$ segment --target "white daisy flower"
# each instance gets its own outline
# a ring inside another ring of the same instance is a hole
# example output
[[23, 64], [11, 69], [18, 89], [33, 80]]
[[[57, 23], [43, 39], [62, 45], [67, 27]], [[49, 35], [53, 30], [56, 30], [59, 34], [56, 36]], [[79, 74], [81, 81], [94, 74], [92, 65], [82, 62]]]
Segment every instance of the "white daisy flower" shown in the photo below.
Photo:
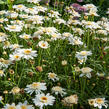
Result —
[[27, 14], [31, 14], [34, 15], [38, 14], [38, 10], [37, 12], [36, 8], [28, 8], [24, 10]]
[[42, 16], [37, 15], [33, 16], [29, 16], [27, 19], [28, 22], [32, 22], [32, 24], [42, 24], [44, 19], [44, 17]]
[[0, 74], [1, 78], [3, 76], [5, 76], [4, 72], [5, 71], [0, 69]]
[[0, 42], [3, 42], [7, 40], [7, 35], [5, 33], [1, 32], [0, 33]]
[[58, 13], [60, 12], [51, 10], [49, 14], [48, 12], [48, 16], [52, 18], [60, 18], [58, 17], [62, 15]]
[[66, 95], [65, 89], [59, 86], [56, 86], [52, 88], [52, 92], [56, 94], [56, 95], [60, 94], [62, 96]]
[[40, 41], [38, 44], [38, 46], [44, 49], [50, 48], [49, 47], [49, 45], [47, 41]]
[[27, 40], [33, 37], [31, 37], [31, 36], [25, 33], [19, 36], [19, 37], [23, 39]]
[[28, 93], [30, 93], [30, 95], [34, 92], [37, 94], [41, 93], [41, 92], [46, 90], [47, 89], [46, 84], [47, 83], [34, 82], [31, 84], [26, 86], [25, 91]]
[[74, 36], [76, 37], [69, 37], [69, 40], [70, 44], [75, 45], [83, 45], [83, 42], [82, 42], [80, 37]]
[[5, 22], [9, 20], [7, 18], [3, 19], [5, 18], [0, 18], [0, 23], [4, 23]]
[[49, 105], [53, 105], [53, 104], [55, 101], [55, 97], [51, 96], [48, 92], [48, 94], [44, 95], [46, 94], [41, 94], [35, 95], [37, 96], [33, 99], [33, 103], [34, 102], [36, 106], [40, 107], [40, 109], [43, 109], [43, 107]]
[[82, 63], [82, 61], [85, 62], [86, 62], [87, 58], [87, 56], [93, 55], [92, 54], [92, 52], [90, 51], [82, 51], [80, 52], [76, 52], [76, 57], [79, 61], [80, 59]]
[[47, 8], [42, 6], [37, 6], [35, 7], [38, 12], [43, 12], [47, 11]]
[[21, 49], [19, 48], [24, 46], [17, 44], [16, 44], [12, 44], [8, 47], [12, 50], [16, 50]]
[[94, 70], [89, 67], [84, 67], [79, 71], [83, 72], [80, 74], [80, 77], [85, 76], [89, 78], [91, 78], [91, 73], [90, 72]]
[[7, 67], [11, 64], [10, 60], [6, 60], [2, 58], [0, 58], [0, 69], [5, 68], [9, 68]]
[[108, 106], [107, 102], [106, 104], [107, 100], [106, 102], [105, 98], [96, 98], [95, 100], [94, 107], [99, 107], [97, 108], [102, 109], [102, 107], [103, 105], [106, 109]]
[[10, 93], [15, 94], [13, 95], [18, 94], [20, 93], [20, 88], [18, 87], [13, 87]]
[[15, 103], [10, 104], [12, 105], [8, 104], [7, 103], [4, 107], [4, 109], [20, 109], [20, 106], [17, 105], [16, 107]]
[[29, 17], [28, 14], [19, 14], [19, 17], [25, 19], [27, 19]]
[[23, 11], [27, 8], [22, 4], [18, 4], [20, 5], [13, 5], [13, 8], [17, 10], [18, 11]]
[[62, 24], [66, 25], [66, 21], [64, 19], [58, 18], [53, 21], [53, 22], [58, 24]]
[[50, 73], [52, 72], [48, 73], [48, 78], [55, 82], [56, 81], [60, 80], [59, 79], [55, 73]]
[[35, 108], [31, 105], [28, 105], [26, 100], [24, 103], [19, 102], [18, 105], [19, 107], [20, 105], [20, 109], [33, 109]]
[[10, 57], [9, 60], [13, 61], [17, 61], [21, 60], [22, 54], [14, 53], [12, 54], [10, 54], [9, 57]]
[[20, 25], [7, 25], [7, 27], [5, 27], [5, 29], [11, 32], [21, 32], [22, 30], [22, 26]]
[[30, 49], [18, 49], [17, 52], [22, 55], [22, 58], [24, 58], [28, 60], [29, 59], [34, 59], [32, 58], [37, 57], [37, 51], [33, 51], [30, 47]]
[[62, 39], [67, 39], [65, 38], [73, 37], [73, 35], [72, 34], [68, 32], [64, 32], [63, 34], [62, 32]]

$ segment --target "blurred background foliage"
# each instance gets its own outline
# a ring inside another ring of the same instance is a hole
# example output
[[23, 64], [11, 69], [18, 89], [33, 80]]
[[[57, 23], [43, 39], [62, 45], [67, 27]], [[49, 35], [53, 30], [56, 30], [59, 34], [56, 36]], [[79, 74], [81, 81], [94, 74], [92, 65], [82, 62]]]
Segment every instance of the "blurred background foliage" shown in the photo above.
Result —
[[[58, 5], [60, 6], [60, 2], [61, 4], [62, 2], [64, 7], [67, 6], [72, 3], [79, 3], [81, 5], [87, 4], [91, 3], [98, 7], [98, 14], [102, 16], [105, 16], [106, 14], [107, 8], [109, 8], [109, 0], [83, 0], [83, 2], [77, 2], [80, 0], [42, 0], [42, 4], [45, 5], [47, 3], [51, 4], [49, 5], [53, 7], [55, 5], [53, 4]], [[11, 0], [0, 0], [0, 10], [8, 9], [9, 1]], [[16, 4], [20, 4], [31, 5], [26, 2], [28, 0], [14, 0], [14, 2], [12, 3]]]

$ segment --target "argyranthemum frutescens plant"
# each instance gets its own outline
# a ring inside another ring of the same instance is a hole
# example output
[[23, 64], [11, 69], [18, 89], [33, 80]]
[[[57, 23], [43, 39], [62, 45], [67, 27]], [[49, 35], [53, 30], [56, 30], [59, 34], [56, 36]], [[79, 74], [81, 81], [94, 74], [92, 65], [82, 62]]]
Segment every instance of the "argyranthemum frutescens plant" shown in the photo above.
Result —
[[108, 108], [109, 92], [109, 77], [108, 72], [109, 62], [109, 58], [108, 54], [109, 50], [109, 40], [108, 36], [109, 28], [109, 23], [108, 18], [102, 17], [101, 19], [97, 12], [98, 8], [92, 4], [88, 4], [81, 6], [77, 11], [76, 9], [77, 3], [66, 7], [62, 10], [57, 11], [55, 7], [53, 9], [48, 5], [44, 7], [39, 4], [40, 0], [27, 0], [27, 5], [23, 4], [13, 5], [13, 10], [4, 10], [0, 11], [0, 69], [0, 107], [4, 109], [34, 109], [38, 108], [42, 109], [47, 107], [48, 108], [65, 109], [71, 108], [78, 109], [82, 108], [83, 109], [99, 108], [100, 109], [103, 107]]

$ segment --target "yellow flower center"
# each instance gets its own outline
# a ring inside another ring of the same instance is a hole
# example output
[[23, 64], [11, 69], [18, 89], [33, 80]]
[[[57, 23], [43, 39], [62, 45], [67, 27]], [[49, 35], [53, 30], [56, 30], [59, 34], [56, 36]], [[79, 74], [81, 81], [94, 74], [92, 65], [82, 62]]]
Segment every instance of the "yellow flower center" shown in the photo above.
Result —
[[5, 20], [2, 18], [1, 17], [0, 22], [3, 22]]
[[57, 86], [57, 87], [54, 88], [55, 91], [59, 91], [59, 92], [63, 90], [61, 88]]
[[40, 85], [38, 83], [34, 83], [30, 86], [34, 89], [35, 89]]
[[88, 20], [87, 25], [91, 25], [93, 24], [89, 21]]
[[31, 50], [24, 50], [24, 53], [28, 55], [29, 54], [31, 53]]
[[41, 102], [46, 103], [48, 99], [46, 96], [44, 96], [40, 98], [41, 100]]
[[99, 104], [103, 104], [104, 102], [104, 100], [100, 98], [96, 99], [96, 102]]
[[86, 51], [82, 51], [81, 54], [82, 55], [84, 56], [88, 54], [87, 53]]
[[52, 37], [56, 38], [58, 36], [55, 34], [53, 34]]
[[22, 8], [23, 6], [22, 5], [18, 5], [18, 8]]
[[16, 107], [14, 106], [9, 106], [9, 108], [7, 109], [16, 109]]
[[14, 58], [18, 59], [20, 57], [17, 55], [15, 55]]
[[9, 29], [16, 29], [16, 26], [14, 25], [9, 27], [11, 28]]
[[23, 106], [25, 105], [21, 106], [21, 109], [27, 109], [27, 106]]
[[31, 11], [35, 10], [33, 8], [29, 8], [30, 12]]
[[0, 36], [5, 35], [4, 33], [0, 32]]
[[29, 36], [25, 35], [24, 34], [24, 39], [29, 39]]
[[52, 73], [50, 74], [49, 75], [50, 78], [55, 78], [55, 74]]
[[3, 70], [0, 70], [0, 74], [3, 74], [4, 73]]
[[44, 43], [40, 44], [44, 47], [47, 45]]

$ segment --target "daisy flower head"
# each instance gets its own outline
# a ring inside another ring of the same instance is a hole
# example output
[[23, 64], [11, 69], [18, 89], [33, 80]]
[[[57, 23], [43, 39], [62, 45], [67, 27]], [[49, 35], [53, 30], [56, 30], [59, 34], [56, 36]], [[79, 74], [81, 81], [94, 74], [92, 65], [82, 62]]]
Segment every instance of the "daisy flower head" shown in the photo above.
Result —
[[37, 6], [35, 7], [38, 12], [43, 12], [47, 11], [47, 8], [42, 6]]
[[89, 67], [84, 67], [79, 71], [83, 72], [80, 74], [80, 77], [85, 76], [89, 78], [91, 78], [91, 73], [90, 72], [94, 70]]
[[28, 93], [30, 93], [30, 95], [34, 92], [37, 94], [41, 93], [41, 92], [46, 90], [47, 89], [46, 84], [47, 83], [34, 82], [31, 84], [26, 86], [25, 91]]
[[15, 95], [15, 94], [19, 94], [20, 92], [20, 88], [18, 87], [13, 87], [11, 91], [11, 93]]
[[15, 5], [14, 4], [13, 9], [16, 9], [18, 11], [23, 11], [27, 8], [22, 4], [18, 4], [20, 5]]
[[27, 20], [28, 22], [32, 22], [32, 24], [42, 24], [44, 19], [44, 17], [42, 16], [37, 15], [33, 16], [29, 16]]
[[70, 37], [74, 37], [73, 36], [72, 34], [68, 32], [64, 32], [63, 34], [62, 32], [62, 39], [66, 39]]
[[6, 18], [17, 19], [18, 15], [18, 13], [14, 11], [7, 11], [6, 16], [8, 17]]
[[38, 44], [38, 46], [44, 49], [50, 48], [49, 47], [49, 45], [47, 41], [40, 41]]
[[2, 42], [6, 41], [7, 37], [7, 35], [5, 33], [1, 32], [0, 33], [0, 42]]
[[4, 68], [8, 68], [8, 64], [9, 66], [11, 64], [10, 60], [6, 60], [2, 58], [0, 58], [0, 69]]
[[62, 103], [66, 106], [71, 106], [78, 103], [78, 96], [75, 94], [64, 98], [62, 101]]
[[106, 102], [105, 98], [96, 98], [95, 100], [94, 107], [99, 107], [97, 108], [102, 109], [102, 107], [103, 105], [106, 109], [108, 106], [107, 102], [106, 104], [107, 100]]
[[106, 109], [108, 107], [107, 100], [104, 99], [106, 98], [96, 98], [94, 99], [89, 99], [88, 102], [90, 106], [99, 107], [97, 108], [102, 109], [103, 105]]
[[64, 19], [58, 18], [53, 21], [53, 22], [58, 24], [62, 24], [66, 25], [66, 21]]
[[20, 109], [20, 106], [17, 105], [16, 107], [15, 103], [11, 103], [13, 104], [6, 104], [4, 107], [4, 109]]
[[10, 59], [9, 60], [13, 61], [17, 61], [21, 60], [22, 55], [21, 54], [17, 54], [16, 53], [8, 55], [10, 56]]
[[22, 26], [20, 25], [7, 25], [7, 27], [5, 27], [5, 29], [11, 32], [21, 32], [22, 30]]
[[76, 57], [79, 61], [83, 63], [84, 61], [85, 63], [87, 59], [87, 55], [88, 56], [92, 55], [92, 52], [90, 51], [82, 51], [80, 52], [76, 52]]
[[3, 76], [5, 76], [4, 72], [5, 71], [0, 69], [0, 74], [1, 78]]
[[74, 36], [76, 37], [69, 37], [69, 40], [70, 44], [75, 45], [83, 45], [83, 42], [82, 42], [80, 37]]
[[20, 105], [20, 109], [33, 109], [35, 108], [31, 105], [28, 105], [26, 100], [24, 103], [19, 102], [18, 105], [19, 107]]
[[32, 37], [30, 35], [23, 33], [25, 34], [20, 35], [19, 37], [26, 40], [30, 39]]
[[55, 40], [60, 39], [62, 38], [60, 33], [54, 33], [52, 34], [51, 35], [51, 40]]
[[37, 51], [35, 51], [30, 48], [31, 49], [20, 49], [16, 51], [23, 56], [21, 57], [28, 60], [30, 59], [34, 59], [32, 58], [37, 57]]
[[58, 11], [56, 11], [50, 10], [50, 13], [48, 13], [48, 16], [52, 18], [59, 18], [61, 16]]
[[45, 95], [46, 94], [41, 93], [43, 94], [40, 94], [36, 95], [36, 96], [33, 100], [34, 104], [39, 107], [41, 108], [39, 109], [43, 109], [43, 107], [49, 105], [53, 105], [53, 104], [55, 101], [55, 97], [51, 96], [49, 93]]
[[90, 106], [94, 106], [95, 102], [95, 99], [89, 99], [88, 102]]
[[17, 44], [16, 44], [12, 44], [8, 47], [12, 50], [16, 50], [21, 49], [19, 48], [24, 46]]
[[[31, 14], [34, 15], [38, 14], [38, 11], [34, 8], [27, 8], [24, 10], [27, 14]], [[29, 16], [28, 15], [28, 17], [29, 17]]]
[[55, 73], [50, 73], [52, 72], [48, 73], [48, 78], [53, 81], [54, 81], [54, 82], [59, 80], [59, 79]]
[[8, 41], [4, 41], [3, 44], [3, 48], [6, 49], [10, 47], [10, 42]]
[[65, 89], [59, 86], [56, 86], [52, 88], [52, 92], [56, 94], [56, 95], [60, 94], [62, 96], [66, 95]]
[[75, 33], [80, 35], [80, 36], [85, 33], [84, 32], [81, 28], [72, 28], [72, 29], [74, 32]]
[[0, 23], [3, 23], [8, 21], [8, 19], [7, 18], [3, 19], [5, 18], [0, 18]]

